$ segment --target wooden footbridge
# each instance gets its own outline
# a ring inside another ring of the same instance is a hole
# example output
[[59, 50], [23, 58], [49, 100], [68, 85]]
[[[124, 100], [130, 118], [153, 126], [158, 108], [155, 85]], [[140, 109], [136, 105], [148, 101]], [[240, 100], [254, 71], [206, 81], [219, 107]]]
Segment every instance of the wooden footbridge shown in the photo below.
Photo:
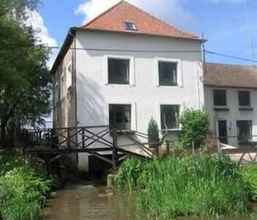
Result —
[[83, 153], [87, 153], [96, 157], [112, 165], [115, 170], [120, 162], [125, 159], [129, 155], [140, 157], [149, 158], [153, 158], [153, 153], [148, 146], [148, 139], [147, 135], [136, 131], [119, 131], [115, 129], [112, 129], [108, 126], [92, 126], [88, 127], [78, 127], [58, 128], [46, 129], [24, 130], [22, 136], [23, 142], [26, 147], [23, 152], [32, 154], [34, 153], [46, 155], [53, 161], [55, 158], [59, 158], [62, 154]]

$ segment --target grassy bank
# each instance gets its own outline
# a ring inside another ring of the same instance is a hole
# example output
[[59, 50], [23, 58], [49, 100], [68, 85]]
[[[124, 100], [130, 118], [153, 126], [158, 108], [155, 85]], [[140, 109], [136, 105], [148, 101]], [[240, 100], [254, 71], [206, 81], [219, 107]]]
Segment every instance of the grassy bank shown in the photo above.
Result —
[[180, 216], [214, 216], [243, 214], [247, 212], [249, 193], [250, 192], [248, 183], [242, 177], [240, 167], [229, 159], [223, 156], [211, 156], [203, 155], [201, 156], [192, 156], [170, 157], [165, 159], [150, 161], [143, 161], [132, 159], [123, 163], [119, 171], [116, 181], [118, 189], [123, 191], [127, 190], [131, 192], [135, 192], [137, 209], [141, 212], [147, 213], [148, 217], [162, 219], [168, 219]]
[[3, 220], [35, 220], [40, 218], [40, 214], [41, 208], [45, 205], [47, 196], [50, 190], [50, 182], [44, 174], [44, 171], [39, 168], [33, 168], [33, 165], [18, 155], [2, 154], [0, 157], [0, 214]]

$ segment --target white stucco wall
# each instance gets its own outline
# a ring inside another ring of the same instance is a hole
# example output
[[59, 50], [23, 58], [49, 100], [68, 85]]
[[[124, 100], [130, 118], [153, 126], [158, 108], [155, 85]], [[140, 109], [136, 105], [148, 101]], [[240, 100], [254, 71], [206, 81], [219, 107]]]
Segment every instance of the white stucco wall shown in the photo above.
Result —
[[[199, 41], [181, 40], [169, 38], [153, 37], [138, 35], [124, 34], [101, 32], [78, 32], [76, 38], [76, 44], [77, 48], [81, 48], [76, 51], [77, 93], [77, 112], [78, 126], [109, 125], [109, 119], [108, 104], [131, 104], [132, 121], [131, 123], [132, 129], [146, 133], [148, 124], [152, 116], [157, 121], [160, 128], [160, 104], [169, 104], [180, 105], [181, 112], [185, 107], [192, 108], [202, 108], [203, 104], [202, 66], [201, 57], [201, 44]], [[130, 85], [108, 85], [107, 80], [107, 60], [109, 56], [112, 57], [130, 58]], [[174, 87], [170, 87], [158, 86], [158, 60], [165, 60], [178, 61], [178, 86]], [[85, 160], [82, 166], [85, 166], [86, 162]]]
[[[205, 96], [206, 108], [209, 114], [210, 128], [214, 135], [218, 136], [217, 124], [218, 120], [227, 120], [227, 133], [229, 137], [228, 140], [228, 144], [235, 146], [238, 146], [237, 137], [236, 139], [237, 133], [237, 127], [236, 122], [239, 120], [252, 120], [252, 134], [257, 136], [257, 107], [256, 109], [257, 103], [257, 90], [234, 88], [219, 88], [220, 89], [225, 89], [227, 93], [227, 107], [230, 111], [220, 111], [214, 110], [213, 97], [213, 90], [218, 88], [208, 87], [206, 86], [204, 90], [205, 92]], [[250, 96], [252, 111], [248, 110], [239, 110], [238, 95], [238, 91], [250, 91]], [[252, 139], [256, 139], [255, 137]]]

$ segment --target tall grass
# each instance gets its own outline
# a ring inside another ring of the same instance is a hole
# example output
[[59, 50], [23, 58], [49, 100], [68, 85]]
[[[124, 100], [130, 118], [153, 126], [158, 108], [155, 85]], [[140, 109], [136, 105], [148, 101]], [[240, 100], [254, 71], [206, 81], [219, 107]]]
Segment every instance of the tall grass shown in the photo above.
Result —
[[124, 162], [120, 169], [116, 179], [117, 187], [121, 190], [128, 190], [135, 192], [138, 209], [147, 213], [148, 217], [162, 219], [168, 219], [179, 216], [189, 216], [193, 215], [200, 216], [213, 216], [241, 214], [247, 212], [248, 193], [248, 189], [241, 178], [239, 166], [224, 156], [203, 156], [193, 156], [171, 157], [162, 160], [142, 161], [133, 159]]
[[0, 155], [0, 165], [1, 169], [0, 174], [0, 214], [3, 219], [8, 220], [35, 220], [40, 218], [40, 211], [46, 202], [46, 197], [50, 189], [50, 181], [46, 179], [38, 169], [34, 170], [29, 162], [24, 160], [20, 156], [6, 155]]

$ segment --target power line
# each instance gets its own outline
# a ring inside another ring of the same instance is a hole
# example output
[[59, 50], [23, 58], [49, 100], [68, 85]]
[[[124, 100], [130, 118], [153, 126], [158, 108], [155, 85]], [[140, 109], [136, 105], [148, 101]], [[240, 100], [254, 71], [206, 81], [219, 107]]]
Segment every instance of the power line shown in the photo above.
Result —
[[[99, 51], [118, 52], [124, 52], [151, 53], [199, 53], [203, 51], [199, 50], [146, 50], [140, 49], [136, 50], [130, 49], [116, 49], [96, 48], [80, 48], [77, 47], [73, 48], [69, 48], [69, 50], [84, 51]], [[204, 49], [204, 53], [211, 55], [219, 56], [236, 60], [244, 61], [249, 62], [257, 63], [257, 60], [249, 58], [236, 56], [219, 52], [215, 51], [207, 50]], [[17, 49], [17, 47], [21, 47], [20, 48], [24, 47], [28, 47], [28, 45], [9, 45], [3, 48], [7, 49]], [[58, 46], [38, 45], [38, 47], [40, 47], [48, 49], [60, 49], [63, 47]], [[0, 46], [0, 51], [3, 47]]]
[[233, 59], [244, 61], [257, 63], [257, 60], [243, 57], [233, 56], [235, 55], [230, 55], [226, 54], [213, 51], [205, 50], [205, 51], [207, 54], [219, 56]]

